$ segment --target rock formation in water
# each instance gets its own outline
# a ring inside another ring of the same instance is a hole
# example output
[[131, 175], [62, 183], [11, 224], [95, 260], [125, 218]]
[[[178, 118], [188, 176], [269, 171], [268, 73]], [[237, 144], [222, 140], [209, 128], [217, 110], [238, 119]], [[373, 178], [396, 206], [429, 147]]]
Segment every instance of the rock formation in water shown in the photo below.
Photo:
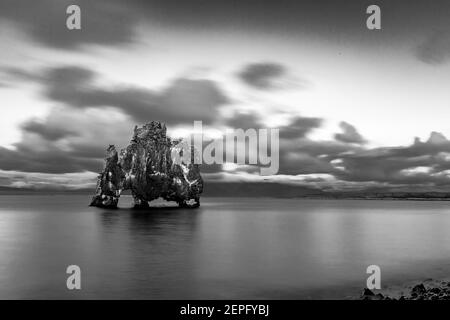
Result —
[[[166, 136], [166, 126], [158, 121], [153, 121], [140, 128], [135, 127], [133, 137], [129, 145], [118, 153], [114, 145], [110, 145], [107, 151], [104, 170], [99, 174], [96, 193], [91, 202], [91, 206], [114, 208], [117, 206], [121, 192], [127, 189], [131, 190], [136, 208], [145, 208], [149, 206], [148, 202], [160, 197], [169, 201], [176, 201], [180, 207], [196, 208], [201, 204], [199, 198], [203, 188], [203, 183], [198, 164], [193, 163], [194, 157], [198, 156], [193, 147], [189, 146], [189, 149], [183, 140], [172, 140]], [[185, 161], [187, 155], [183, 155], [183, 150], [191, 151], [190, 161]]]

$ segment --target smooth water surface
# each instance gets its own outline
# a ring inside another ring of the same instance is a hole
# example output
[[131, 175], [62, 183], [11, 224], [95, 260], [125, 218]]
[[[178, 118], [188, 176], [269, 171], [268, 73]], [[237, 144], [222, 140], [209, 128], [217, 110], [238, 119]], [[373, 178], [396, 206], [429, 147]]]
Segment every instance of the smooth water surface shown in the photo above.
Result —
[[[450, 202], [422, 201], [316, 200], [297, 199], [203, 198], [200, 209], [156, 208], [146, 211], [132, 211], [130, 197], [121, 198], [121, 209], [109, 210], [87, 207], [90, 197], [81, 195], [40, 195], [14, 196], [0, 196], [0, 298], [77, 299], [83, 298], [108, 299], [274, 299], [347, 298], [358, 295], [366, 283], [366, 267], [373, 264], [381, 266], [383, 287], [411, 280], [447, 276], [450, 265]], [[81, 291], [69, 291], [66, 287], [66, 267], [73, 264], [80, 266], [82, 275]]]

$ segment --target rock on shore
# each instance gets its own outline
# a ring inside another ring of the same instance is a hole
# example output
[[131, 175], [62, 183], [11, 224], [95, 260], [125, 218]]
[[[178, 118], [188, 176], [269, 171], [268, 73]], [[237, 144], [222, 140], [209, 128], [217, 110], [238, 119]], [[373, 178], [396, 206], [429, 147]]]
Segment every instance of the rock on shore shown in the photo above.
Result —
[[[183, 152], [186, 148], [183, 140], [172, 140], [166, 136], [166, 125], [157, 121], [153, 121], [141, 127], [135, 127], [133, 136], [129, 145], [118, 153], [114, 145], [110, 145], [106, 154], [104, 170], [99, 174], [96, 192], [90, 205], [99, 207], [116, 208], [119, 200], [120, 195], [123, 190], [131, 190], [136, 208], [148, 208], [148, 202], [160, 197], [169, 201], [176, 201], [180, 207], [194, 208], [200, 206], [200, 195], [203, 190], [203, 183], [198, 164], [194, 164], [193, 158], [198, 156], [193, 148], [189, 146], [191, 154], [191, 161], [183, 162]], [[179, 161], [173, 161], [173, 155], [178, 155]]]
[[361, 296], [361, 300], [450, 300], [450, 282], [443, 281], [438, 285], [426, 286], [422, 283], [416, 285], [411, 289], [409, 294], [398, 297], [392, 297], [378, 293], [376, 294], [370, 290], [365, 288]]

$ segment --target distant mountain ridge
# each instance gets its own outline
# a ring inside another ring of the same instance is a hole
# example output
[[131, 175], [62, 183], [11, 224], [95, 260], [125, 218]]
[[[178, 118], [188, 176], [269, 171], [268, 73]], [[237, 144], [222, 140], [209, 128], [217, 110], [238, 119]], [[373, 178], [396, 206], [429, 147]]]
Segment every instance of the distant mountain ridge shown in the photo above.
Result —
[[[278, 183], [242, 182], [218, 183], [210, 182], [205, 184], [203, 197], [259, 197], [282, 198], [300, 198], [323, 199], [389, 199], [400, 200], [404, 199], [417, 200], [450, 200], [450, 192], [438, 191], [428, 191], [382, 190], [373, 189], [362, 191], [326, 191], [316, 188]], [[0, 195], [10, 195], [57, 194], [91, 194], [94, 189], [49, 189], [18, 188], [8, 187], [0, 187]], [[128, 191], [123, 194], [128, 194]]]

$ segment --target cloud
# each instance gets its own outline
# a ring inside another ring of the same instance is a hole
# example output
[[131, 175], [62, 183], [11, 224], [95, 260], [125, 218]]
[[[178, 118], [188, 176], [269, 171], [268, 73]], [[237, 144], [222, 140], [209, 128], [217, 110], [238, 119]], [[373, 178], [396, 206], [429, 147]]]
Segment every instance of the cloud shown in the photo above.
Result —
[[247, 65], [238, 73], [238, 77], [245, 83], [250, 86], [259, 89], [274, 89], [278, 87], [277, 80], [286, 75], [287, 71], [283, 65], [275, 63], [267, 62], [261, 63], [254, 63]]
[[340, 123], [340, 128], [341, 128], [343, 132], [341, 133], [335, 134], [335, 139], [342, 142], [349, 143], [363, 144], [367, 142], [354, 126], [344, 121]]
[[23, 188], [57, 190], [71, 190], [87, 188], [95, 189], [95, 179], [97, 174], [91, 172], [75, 173], [52, 174], [44, 173], [31, 173], [15, 171], [8, 171], [0, 170], [0, 186], [4, 186], [18, 188]]
[[[177, 78], [159, 91], [138, 87], [117, 84], [113, 86], [98, 85], [99, 74], [90, 69], [74, 66], [67, 66], [47, 69], [37, 72], [15, 69], [3, 69], [4, 73], [17, 80], [35, 82], [40, 85], [42, 94], [51, 101], [57, 103], [45, 119], [30, 119], [22, 125], [22, 140], [14, 145], [14, 149], [0, 148], [0, 170], [29, 173], [56, 174], [96, 172], [102, 169], [105, 146], [115, 144], [120, 148], [128, 144], [134, 124], [153, 120], [162, 120], [173, 126], [201, 119], [213, 126], [217, 124], [245, 129], [262, 127], [262, 118], [256, 113], [235, 113], [227, 119], [217, 118], [217, 113], [222, 105], [231, 101], [221, 91], [215, 82], [205, 79]], [[364, 146], [366, 141], [353, 125], [346, 122], [340, 122], [342, 132], [335, 135], [334, 140], [314, 140], [308, 136], [312, 131], [321, 127], [324, 119], [296, 115], [285, 125], [280, 126], [280, 157], [279, 176], [302, 179], [303, 183], [313, 182], [323, 188], [369, 188], [375, 186], [398, 186], [419, 187], [427, 190], [450, 184], [450, 141], [440, 133], [434, 131], [425, 143], [417, 139], [410, 146], [374, 148]], [[228, 166], [225, 176], [222, 165], [202, 166], [203, 172], [216, 181], [231, 175], [238, 178], [244, 175], [255, 176], [259, 171], [257, 166]], [[331, 178], [316, 180], [317, 175]]]
[[280, 167], [279, 174], [291, 175], [308, 174], [338, 174], [339, 170], [330, 162], [334, 159], [345, 153], [361, 150], [361, 147], [336, 141], [330, 141], [324, 140], [318, 141], [312, 140], [306, 137], [302, 137], [298, 139], [284, 139], [280, 141]]
[[22, 125], [22, 129], [28, 132], [38, 134], [47, 140], [51, 141], [55, 141], [72, 135], [76, 135], [78, 134], [74, 131], [67, 129], [65, 124], [61, 123], [55, 126], [51, 126], [47, 123], [41, 122], [35, 119], [30, 120]]
[[[337, 177], [343, 180], [352, 181], [371, 181], [382, 182], [392, 184], [419, 184], [423, 186], [450, 184], [450, 142], [442, 134], [434, 132], [426, 142], [421, 142], [418, 138], [411, 146], [401, 147], [362, 149], [356, 152], [343, 153], [332, 158], [339, 161], [339, 165], [342, 169], [338, 172]], [[427, 168], [427, 173], [417, 169], [418, 168]]]
[[19, 69], [6, 68], [2, 71], [8, 75], [19, 80], [37, 82], [42, 86], [45, 97], [53, 101], [59, 102], [71, 107], [83, 109], [88, 108], [115, 108], [129, 115], [138, 123], [142, 123], [152, 120], [160, 120], [169, 124], [188, 123], [198, 119], [206, 123], [212, 123], [217, 117], [218, 108], [223, 105], [229, 103], [229, 100], [215, 82], [207, 79], [200, 79], [178, 78], [161, 91], [154, 91], [146, 88], [120, 85], [112, 86], [107, 88], [95, 86], [95, 80], [100, 76], [92, 70], [77, 66], [65, 66], [46, 69], [38, 73], [29, 72]]
[[[66, 66], [46, 69], [35, 72], [19, 69], [5, 68], [2, 72], [12, 79], [21, 83], [28, 82], [37, 83], [41, 88], [42, 93], [48, 100], [59, 103], [52, 108], [48, 116], [42, 119], [33, 118], [21, 124], [22, 138], [12, 149], [0, 148], [0, 169], [27, 172], [34, 172], [54, 174], [88, 172], [96, 172], [102, 169], [105, 149], [109, 144], [115, 144], [120, 148], [128, 144], [133, 126], [153, 120], [160, 120], [172, 125], [186, 123], [191, 123], [195, 120], [202, 120], [207, 124], [216, 120], [219, 106], [228, 102], [228, 98], [223, 94], [215, 83], [209, 80], [181, 78], [176, 79], [160, 91], [121, 85], [109, 87], [96, 86], [96, 79], [100, 76], [92, 70], [76, 66]], [[208, 168], [212, 172], [218, 172], [222, 167]]]
[[262, 123], [261, 124], [261, 119], [253, 113], [247, 113], [235, 112], [232, 116], [232, 117], [225, 120], [225, 124], [229, 126], [234, 129], [242, 129], [246, 130], [252, 128], [256, 129], [261, 127]]
[[[360, 27], [361, 3], [357, 1], [348, 1], [343, 5], [330, 0], [323, 0], [319, 3], [312, 1], [283, 0], [282, 5], [276, 1], [257, 2], [253, 1], [188, 0], [190, 1], [158, 0], [145, 1], [139, 0], [41, 0], [37, 1], [21, 0], [1, 0], [0, 5], [0, 18], [22, 30], [34, 40], [40, 43], [54, 48], [75, 49], [88, 45], [97, 45], [118, 46], [139, 41], [136, 29], [145, 30], [145, 27], [160, 28], [167, 30], [240, 30], [266, 36], [272, 34], [290, 39], [307, 34], [316, 38], [335, 41], [347, 40], [360, 43], [366, 29]], [[406, 7], [402, 2], [395, 3], [384, 0], [378, 4], [382, 7], [389, 7], [390, 12], [396, 12], [398, 19], [391, 19], [390, 25], [393, 32], [387, 37], [408, 36], [421, 31], [424, 24], [430, 28], [438, 26], [447, 20], [448, 5], [447, 1], [433, 1], [434, 10], [430, 10], [429, 5], [421, 2]], [[82, 12], [82, 30], [72, 31], [66, 29], [66, 7], [72, 4], [80, 5]]]
[[[163, 116], [165, 112], [170, 113], [169, 124], [176, 121], [183, 122], [197, 120], [202, 120], [206, 123], [210, 123], [217, 119], [217, 113], [219, 107], [230, 102], [229, 100], [214, 81], [198, 79], [193, 80], [184, 78], [177, 79], [159, 95], [160, 109]], [[170, 121], [171, 117], [174, 121]]]
[[53, 173], [59, 173], [91, 171], [99, 171], [102, 165], [101, 159], [92, 159], [81, 157], [76, 157], [76, 155], [57, 148], [47, 150], [42, 152], [29, 148], [29, 145], [19, 145], [17, 150], [12, 150], [0, 147], [0, 167], [4, 170], [14, 170], [28, 172]]
[[13, 149], [0, 147], [0, 169], [5, 170], [59, 174], [89, 171], [99, 172], [103, 165], [103, 158], [106, 148], [110, 144], [116, 144], [122, 147], [129, 141], [134, 123], [128, 118], [114, 110], [101, 110], [89, 109], [80, 111], [65, 107], [55, 107], [48, 117], [39, 121], [33, 120], [26, 122], [23, 126], [22, 137], [21, 141], [15, 144]]
[[[356, 189], [361, 190], [375, 187], [383, 189], [401, 186], [423, 190], [433, 190], [450, 184], [450, 141], [440, 133], [434, 131], [425, 143], [417, 139], [410, 146], [398, 147], [368, 148], [349, 139], [333, 140], [313, 140], [307, 137], [307, 133], [320, 126], [321, 119], [298, 116], [292, 123], [280, 128], [280, 132], [289, 132], [280, 139], [280, 160], [279, 181], [301, 180], [305, 184], [310, 182], [324, 190]], [[79, 109], [61, 106], [54, 108], [46, 119], [31, 119], [23, 125], [23, 139], [12, 149], [0, 148], [0, 169], [4, 171], [22, 172], [29, 180], [34, 177], [31, 184], [27, 182], [24, 186], [39, 186], [40, 174], [59, 175], [69, 173], [98, 172], [102, 167], [105, 147], [114, 143], [120, 148], [128, 144], [134, 124], [134, 120], [115, 109]], [[258, 166], [229, 166], [225, 176], [222, 165], [202, 165], [202, 172], [215, 181], [226, 181], [230, 175], [235, 178], [256, 176], [259, 171]], [[246, 124], [258, 123], [259, 119], [248, 114]], [[42, 186], [52, 184], [51, 180], [44, 178]], [[329, 177], [318, 180], [314, 177]]]
[[425, 63], [433, 65], [437, 65], [445, 63], [450, 59], [450, 31], [436, 31], [425, 40], [421, 45], [417, 47], [416, 51], [416, 55], [418, 59]]
[[293, 139], [302, 138], [306, 136], [310, 132], [314, 129], [319, 128], [324, 120], [320, 118], [310, 117], [304, 117], [298, 116], [293, 118], [293, 119], [289, 125], [281, 127], [280, 130], [280, 138], [285, 139]]
[[[323, 123], [323, 119], [315, 117], [307, 117], [296, 115], [298, 116], [292, 116], [289, 123], [286, 125], [276, 127], [279, 129], [279, 135], [281, 139], [296, 139], [305, 137], [309, 133], [313, 130], [320, 127]], [[244, 129], [255, 128], [253, 129], [264, 128], [266, 127], [263, 124], [262, 120], [259, 116], [254, 113], [235, 112], [231, 117], [225, 120], [225, 124], [233, 128], [237, 129], [239, 128]]]
[[[337, 190], [376, 190], [380, 191], [401, 187], [405, 190], [413, 190], [432, 191], [450, 185], [450, 141], [440, 133], [432, 132], [429, 139], [423, 142], [416, 138], [415, 142], [409, 146], [397, 147], [367, 148], [362, 145], [360, 138], [356, 139], [353, 134], [343, 139], [315, 141], [305, 136], [300, 132], [298, 139], [280, 139], [280, 163], [278, 175], [289, 181], [286, 177], [290, 177], [295, 180], [301, 176], [324, 175], [332, 178], [320, 182], [320, 187], [324, 190], [330, 189]], [[236, 174], [243, 172], [251, 175], [259, 171], [253, 166], [241, 166], [230, 173]], [[286, 130], [290, 125], [279, 129]]]
[[[86, 44], [105, 45], [120, 45], [132, 43], [134, 39], [134, 32], [140, 17], [139, 11], [136, 5], [131, 6], [124, 2], [113, 0], [98, 0], [94, 1], [84, 0], [42, 0], [38, 1], [18, 0], [1, 0], [0, 5], [0, 19], [5, 20], [21, 29], [33, 39], [47, 46], [66, 49], [79, 48]], [[66, 20], [68, 16], [66, 12], [67, 7], [72, 4], [79, 5], [81, 9], [82, 30], [68, 30], [66, 26]]]

